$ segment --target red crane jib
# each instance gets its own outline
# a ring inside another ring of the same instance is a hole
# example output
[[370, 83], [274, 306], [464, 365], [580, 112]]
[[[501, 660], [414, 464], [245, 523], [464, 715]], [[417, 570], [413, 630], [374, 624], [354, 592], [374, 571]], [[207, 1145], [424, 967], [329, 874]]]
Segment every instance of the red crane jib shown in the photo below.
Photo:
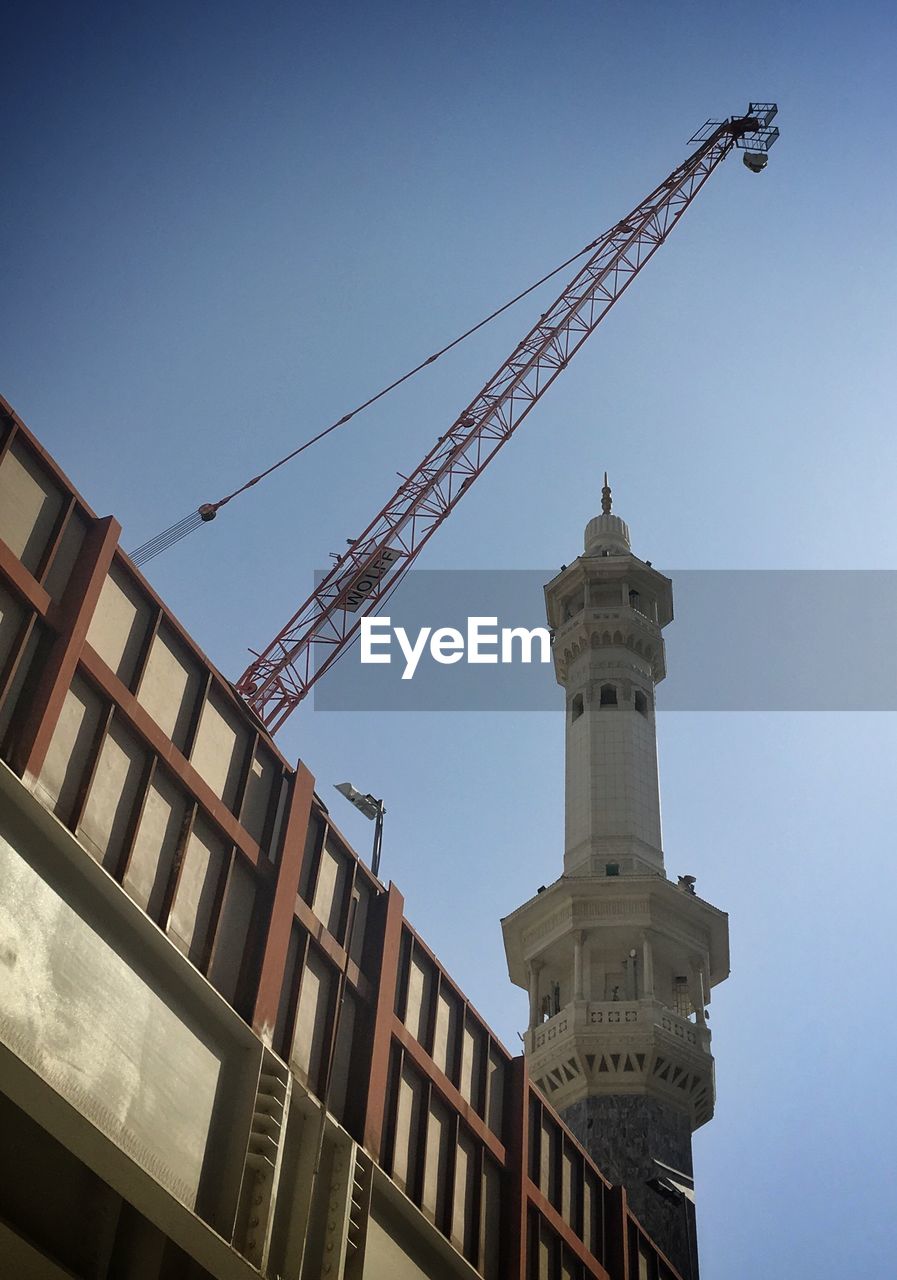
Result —
[[279, 727], [352, 642], [362, 622], [395, 588], [470, 485], [494, 457], [669, 234], [711, 174], [739, 141], [757, 130], [761, 122], [750, 114], [715, 124], [706, 140], [638, 205], [599, 240], [585, 264], [512, 353], [428, 453], [326, 575], [273, 641], [258, 655], [237, 682], [237, 689], [271, 732]]

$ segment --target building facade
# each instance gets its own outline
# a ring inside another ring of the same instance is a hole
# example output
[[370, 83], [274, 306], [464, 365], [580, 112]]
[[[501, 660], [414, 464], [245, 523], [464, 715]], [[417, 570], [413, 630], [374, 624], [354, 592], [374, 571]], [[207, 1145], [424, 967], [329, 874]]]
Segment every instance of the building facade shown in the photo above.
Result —
[[714, 1070], [706, 1012], [712, 986], [729, 976], [728, 917], [695, 894], [693, 877], [666, 878], [662, 845], [654, 703], [655, 685], [666, 675], [662, 630], [673, 617], [671, 582], [631, 552], [628, 526], [612, 510], [606, 475], [601, 513], [586, 525], [583, 553], [544, 588], [557, 680], [566, 693], [565, 840], [563, 875], [502, 921], [511, 980], [529, 991], [531, 1012], [525, 1045], [530, 1074], [599, 1166], [626, 1191], [641, 1219], [687, 1280], [697, 1280], [698, 1269], [693, 1200], [692, 1133], [714, 1113]]
[[95, 515], [5, 401], [0, 403], [0, 1276], [24, 1280], [251, 1280], [587, 1280], [676, 1280], [680, 1276], [632, 1213], [626, 1192], [601, 1170], [519, 1057], [508, 1053], [404, 916], [402, 894], [374, 877], [338, 831], [304, 763], [293, 767], [118, 546], [118, 523]]

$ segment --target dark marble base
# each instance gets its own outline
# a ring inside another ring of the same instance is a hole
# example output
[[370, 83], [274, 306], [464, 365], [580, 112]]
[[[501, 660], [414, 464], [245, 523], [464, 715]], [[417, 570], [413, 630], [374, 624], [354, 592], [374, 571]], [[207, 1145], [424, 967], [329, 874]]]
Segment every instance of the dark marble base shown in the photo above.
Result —
[[685, 1112], [656, 1098], [636, 1095], [587, 1097], [561, 1111], [562, 1117], [602, 1171], [611, 1181], [626, 1188], [629, 1204], [648, 1233], [686, 1280], [698, 1280], [698, 1269], [694, 1206], [684, 1198], [672, 1199], [647, 1184], [656, 1176], [655, 1158], [681, 1172], [692, 1176], [691, 1124]]

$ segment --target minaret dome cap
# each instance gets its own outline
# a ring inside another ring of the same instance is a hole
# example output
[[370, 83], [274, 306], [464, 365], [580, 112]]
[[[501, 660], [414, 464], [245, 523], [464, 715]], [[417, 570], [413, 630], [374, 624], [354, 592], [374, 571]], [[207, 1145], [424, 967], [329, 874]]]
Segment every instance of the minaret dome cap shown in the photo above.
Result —
[[587, 556], [612, 555], [622, 555], [631, 553], [629, 530], [625, 521], [612, 513], [612, 496], [606, 472], [602, 492], [602, 513], [588, 522], [584, 535], [584, 551]]

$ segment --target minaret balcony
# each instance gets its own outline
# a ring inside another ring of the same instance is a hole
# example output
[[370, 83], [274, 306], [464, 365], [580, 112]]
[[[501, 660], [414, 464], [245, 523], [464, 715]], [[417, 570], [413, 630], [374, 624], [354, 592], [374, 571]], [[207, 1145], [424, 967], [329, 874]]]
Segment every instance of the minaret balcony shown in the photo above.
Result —
[[693, 1129], [709, 1120], [713, 1111], [713, 1068], [709, 1027], [678, 1014], [653, 997], [636, 1000], [601, 1001], [579, 1000], [569, 1003], [557, 1013], [527, 1032], [526, 1047], [530, 1076], [556, 1107], [562, 1108], [588, 1094], [615, 1093], [648, 1093], [677, 1102], [691, 1114]]
[[584, 653], [590, 653], [597, 659], [600, 651], [611, 649], [615, 651], [628, 650], [635, 660], [649, 667], [654, 683], [659, 683], [666, 674], [664, 645], [658, 626], [642, 612], [623, 606], [615, 609], [587, 607], [558, 623], [554, 634], [553, 653], [558, 683], [565, 684], [572, 663]]
[[570, 1035], [593, 1032], [600, 1037], [605, 1031], [639, 1031], [656, 1027], [698, 1051], [709, 1053], [711, 1036], [709, 1028], [676, 1013], [661, 1002], [651, 997], [637, 1000], [600, 1001], [574, 1000], [551, 1017], [530, 1030], [528, 1034], [528, 1051], [533, 1055]]

